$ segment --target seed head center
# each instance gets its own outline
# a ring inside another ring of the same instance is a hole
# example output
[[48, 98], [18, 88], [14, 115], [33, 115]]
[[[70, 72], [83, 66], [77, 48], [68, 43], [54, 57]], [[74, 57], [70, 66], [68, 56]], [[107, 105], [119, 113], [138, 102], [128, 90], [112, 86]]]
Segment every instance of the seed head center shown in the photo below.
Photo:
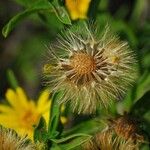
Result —
[[88, 74], [95, 70], [96, 69], [96, 65], [95, 61], [93, 57], [87, 54], [83, 53], [77, 53], [73, 55], [70, 62], [71, 62], [71, 67], [73, 67], [73, 68], [77, 74], [81, 75]]

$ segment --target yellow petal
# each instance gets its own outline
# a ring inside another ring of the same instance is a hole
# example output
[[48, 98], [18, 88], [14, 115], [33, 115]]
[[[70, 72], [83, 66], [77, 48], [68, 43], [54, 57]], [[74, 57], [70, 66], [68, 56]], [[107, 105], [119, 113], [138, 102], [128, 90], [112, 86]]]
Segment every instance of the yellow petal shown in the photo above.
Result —
[[17, 125], [18, 127], [18, 122], [17, 124], [16, 119], [12, 114], [12, 117], [10, 113], [10, 115], [6, 115], [0, 114], [0, 124], [6, 127], [10, 128], [14, 128], [15, 126], [15, 129]]
[[33, 140], [34, 130], [33, 131], [29, 130], [27, 134], [28, 138], [32, 140], [33, 142], [34, 138]]
[[30, 139], [33, 140], [33, 134], [34, 130], [31, 130], [27, 129], [29, 130], [22, 128], [18, 128], [14, 130], [19, 134], [17, 135], [19, 135], [23, 137], [26, 136]]
[[36, 110], [34, 109], [36, 109], [36, 105], [35, 101], [31, 99], [31, 100], [28, 101], [28, 108]]
[[45, 101], [46, 103], [49, 97], [49, 91], [48, 90], [44, 90], [40, 95], [39, 99], [38, 100], [38, 105], [42, 105], [45, 104]]
[[24, 107], [28, 107], [28, 100], [24, 91], [22, 88], [18, 87], [16, 90], [16, 91], [18, 98], [19, 103]]
[[64, 124], [67, 122], [67, 118], [63, 116], [62, 115], [60, 119], [63, 125]]
[[43, 116], [45, 120], [47, 125], [48, 125], [49, 119], [49, 114], [50, 116], [49, 111], [45, 113], [44, 112]]
[[[49, 101], [49, 92], [50, 91], [46, 90], [42, 92], [38, 100], [37, 105], [38, 111], [40, 112], [44, 111], [42, 110], [45, 109], [45, 105], [46, 107]], [[49, 106], [48, 105], [48, 107], [49, 107]]]
[[78, 8], [81, 15], [82, 16], [86, 16], [89, 6], [89, 5], [91, 1], [92, 0], [81, 0], [77, 3], [79, 3], [79, 7]]
[[19, 107], [19, 101], [18, 101], [16, 93], [11, 89], [8, 89], [5, 96], [6, 96], [6, 98], [11, 106], [15, 108]]
[[10, 111], [10, 113], [14, 110], [12, 108], [6, 105], [0, 104], [0, 113], [9, 113]]
[[87, 18], [87, 14], [90, 2], [92, 1], [90, 0], [66, 0], [65, 3], [66, 1], [66, 6], [69, 12], [72, 19], [74, 20], [79, 19], [83, 19]]
[[61, 112], [63, 113], [65, 110], [65, 106], [63, 104], [61, 107]]
[[38, 107], [38, 112], [42, 114], [43, 114], [50, 111], [51, 109], [51, 101], [46, 102], [48, 103], [44, 103], [46, 104], [42, 106], [44, 107]]

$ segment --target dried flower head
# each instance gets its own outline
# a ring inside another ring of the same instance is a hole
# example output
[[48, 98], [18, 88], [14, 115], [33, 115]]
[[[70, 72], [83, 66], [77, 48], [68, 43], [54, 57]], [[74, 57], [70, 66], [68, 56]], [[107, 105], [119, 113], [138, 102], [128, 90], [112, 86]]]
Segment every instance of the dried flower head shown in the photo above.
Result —
[[45, 65], [49, 68], [45, 72], [45, 76], [47, 79], [47, 83], [53, 92], [63, 91], [63, 96], [59, 99], [61, 99], [60, 103], [62, 103], [70, 101], [73, 109], [80, 113], [91, 113], [95, 112], [97, 106], [101, 105], [107, 108], [113, 99], [120, 100], [128, 87], [135, 79], [135, 74], [136, 70], [134, 66], [136, 62], [134, 54], [130, 49], [127, 42], [123, 41], [120, 41], [116, 35], [112, 34], [108, 26], [101, 32], [93, 26], [89, 26], [86, 24], [79, 26], [75, 29], [65, 31], [62, 36], [59, 36], [57, 41], [55, 45], [51, 45], [50, 49], [50, 53], [49, 62]]
[[139, 150], [139, 146], [129, 139], [130, 140], [124, 140], [121, 138], [113, 134], [114, 133], [110, 131], [106, 131], [104, 132], [100, 132], [95, 135], [92, 140], [91, 140], [83, 145], [83, 150]]
[[29, 141], [26, 137], [20, 138], [22, 137], [19, 137], [15, 131], [7, 128], [5, 128], [1, 126], [0, 127], [0, 150], [36, 150], [36, 146]]
[[136, 142], [142, 142], [144, 141], [144, 137], [140, 134], [139, 133], [140, 129], [138, 125], [139, 125], [137, 121], [138, 120], [136, 120], [132, 117], [126, 114], [124, 115], [119, 117], [111, 121], [111, 125], [117, 135], [124, 138], [125, 139], [130, 139]]

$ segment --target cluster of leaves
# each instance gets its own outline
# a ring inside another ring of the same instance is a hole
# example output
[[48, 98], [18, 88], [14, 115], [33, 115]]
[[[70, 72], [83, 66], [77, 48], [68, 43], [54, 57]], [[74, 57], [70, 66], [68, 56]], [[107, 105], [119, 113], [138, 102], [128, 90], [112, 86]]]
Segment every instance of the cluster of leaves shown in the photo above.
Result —
[[[115, 12], [112, 16], [108, 10], [109, 0], [96, 0], [91, 3], [91, 5], [89, 12], [89, 18], [97, 20], [97, 24], [104, 26], [108, 21], [116, 32], [120, 34], [122, 39], [126, 39], [129, 41], [130, 45], [135, 51], [139, 59], [138, 66], [139, 73], [139, 77], [133, 88], [129, 90], [124, 100], [116, 104], [111, 108], [110, 113], [113, 115], [121, 114], [125, 111], [134, 115], [140, 118], [143, 122], [143, 128], [148, 135], [150, 131], [150, 104], [149, 100], [150, 94], [150, 43], [149, 35], [150, 31], [150, 24], [147, 20], [142, 18], [142, 15], [146, 5], [146, 1], [137, 0], [129, 17], [126, 21], [126, 17], [128, 13], [126, 7], [122, 7]], [[35, 129], [35, 135], [34, 139], [36, 143], [38, 141], [46, 144], [47, 148], [56, 149], [56, 150], [63, 149], [74, 149], [83, 143], [91, 138], [91, 134], [103, 128], [103, 126], [98, 122], [96, 118], [92, 119], [82, 122], [78, 125], [66, 131], [63, 130], [63, 126], [60, 122], [60, 108], [57, 104], [57, 100], [61, 93], [58, 93], [52, 97], [52, 107], [48, 129], [47, 129], [45, 121], [42, 117], [39, 124]], [[49, 34], [51, 29], [49, 26], [54, 27], [55, 33], [64, 27], [67, 27], [77, 22], [72, 22], [70, 18], [68, 13], [65, 8], [64, 1], [62, 0], [15, 0], [18, 4], [22, 6], [24, 10], [12, 18], [4, 27], [2, 31], [3, 36], [7, 37], [13, 29], [27, 17], [38, 24], [42, 24]], [[35, 37], [30, 38], [27, 48], [32, 49], [36, 49], [35, 46], [41, 39], [48, 41], [48, 39], [53, 37], [46, 36], [40, 36], [35, 40], [35, 44], [30, 44], [34, 42]], [[32, 66], [28, 61], [30, 58], [30, 53], [26, 54], [28, 55], [24, 55], [18, 59], [18, 62], [24, 61], [27, 62], [23, 69], [26, 70], [25, 68]], [[102, 117], [105, 112], [101, 109], [96, 116], [99, 116], [99, 112]], [[41, 51], [38, 52], [34, 51], [32, 55], [39, 55]], [[33, 76], [34, 72], [31, 70], [31, 76]], [[28, 71], [27, 76], [30, 76]], [[146, 150], [149, 147], [145, 147]], [[30, 45], [34, 45], [33, 47]], [[38, 44], [42, 48], [42, 47]]]
[[91, 138], [91, 136], [87, 134], [82, 132], [83, 133], [75, 133], [67, 135], [65, 135], [66, 133], [62, 136], [62, 131], [63, 127], [60, 121], [60, 109], [58, 105], [57, 100], [59, 97], [61, 93], [56, 93], [58, 94], [53, 95], [52, 102], [52, 106], [48, 129], [47, 130], [46, 124], [44, 119], [42, 117], [41, 119], [38, 126], [35, 128], [35, 132], [34, 137], [35, 142], [38, 142], [45, 143], [45, 149], [50, 149], [60, 150], [71, 149], [75, 148]]

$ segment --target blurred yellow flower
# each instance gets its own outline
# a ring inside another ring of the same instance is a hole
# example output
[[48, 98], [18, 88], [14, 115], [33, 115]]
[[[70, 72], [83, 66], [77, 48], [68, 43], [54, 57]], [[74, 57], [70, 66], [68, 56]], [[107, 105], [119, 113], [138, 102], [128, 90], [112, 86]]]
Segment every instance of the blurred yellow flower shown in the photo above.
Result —
[[[43, 116], [46, 121], [47, 125], [48, 123], [49, 117], [49, 113], [51, 102], [49, 99], [49, 93], [47, 90], [43, 91], [39, 97], [37, 102], [28, 99], [25, 93], [22, 88], [18, 87], [15, 92], [12, 89], [8, 89], [6, 93], [6, 98], [8, 102], [11, 105], [1, 104], [0, 105], [0, 124], [8, 128], [11, 128], [15, 130], [18, 134], [22, 136], [27, 135], [31, 139], [33, 139], [33, 134], [34, 128], [33, 126], [38, 124], [40, 117]], [[63, 123], [67, 122], [65, 117], [61, 117], [62, 124]]]
[[72, 19], [73, 20], [79, 19], [83, 19], [87, 18], [87, 14], [90, 2], [92, 1], [90, 0], [67, 0], [65, 1], [66, 5], [66, 6], [69, 12]]

